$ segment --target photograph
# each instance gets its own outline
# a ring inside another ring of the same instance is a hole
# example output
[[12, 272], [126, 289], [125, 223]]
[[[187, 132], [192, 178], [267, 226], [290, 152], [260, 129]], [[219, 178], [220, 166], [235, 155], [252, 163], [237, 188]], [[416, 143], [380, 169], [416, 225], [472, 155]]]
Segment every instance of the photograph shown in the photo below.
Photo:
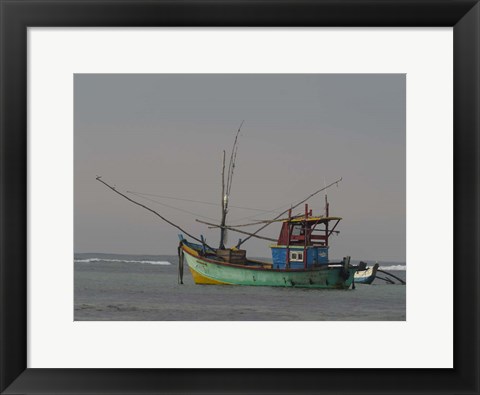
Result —
[[135, 1], [2, 1], [0, 157], [1, 279], [0, 394], [184, 393], [265, 394], [280, 393], [479, 394], [479, 189], [480, 0], [450, 1], [328, 2]]
[[74, 74], [74, 321], [406, 321], [406, 74]]

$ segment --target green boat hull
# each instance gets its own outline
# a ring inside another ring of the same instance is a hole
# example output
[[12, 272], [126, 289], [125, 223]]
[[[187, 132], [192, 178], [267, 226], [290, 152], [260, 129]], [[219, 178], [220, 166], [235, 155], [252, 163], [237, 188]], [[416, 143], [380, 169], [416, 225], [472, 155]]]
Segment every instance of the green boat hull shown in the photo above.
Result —
[[351, 286], [356, 268], [352, 267], [344, 268], [340, 263], [336, 265], [324, 265], [310, 269], [304, 270], [284, 270], [265, 268], [255, 261], [255, 266], [248, 263], [244, 265], [239, 265], [220, 262], [216, 262], [211, 259], [193, 255], [183, 249], [183, 255], [196, 284], [216, 284], [254, 286], [293, 287], [327, 289], [347, 289]]

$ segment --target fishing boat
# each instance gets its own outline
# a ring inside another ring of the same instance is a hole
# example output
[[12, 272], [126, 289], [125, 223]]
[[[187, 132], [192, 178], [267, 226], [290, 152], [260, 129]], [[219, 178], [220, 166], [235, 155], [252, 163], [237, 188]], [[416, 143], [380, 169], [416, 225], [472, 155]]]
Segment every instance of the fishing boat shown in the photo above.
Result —
[[[325, 207], [323, 215], [313, 215], [306, 202], [314, 196], [341, 182], [341, 178], [319, 189], [270, 220], [241, 225], [227, 225], [226, 220], [238, 146], [238, 138], [243, 122], [236, 133], [226, 174], [225, 151], [223, 151], [221, 219], [219, 224], [198, 221], [220, 230], [220, 241], [217, 249], [207, 244], [203, 236], [195, 237], [151, 208], [133, 199], [107, 183], [98, 175], [96, 179], [115, 192], [131, 202], [148, 210], [163, 220], [181, 231], [178, 249], [179, 259], [179, 283], [183, 284], [184, 263], [188, 266], [195, 284], [291, 287], [337, 289], [347, 289], [354, 286], [354, 276], [359, 267], [351, 265], [349, 256], [334, 262], [329, 260], [329, 241], [332, 234], [338, 234], [336, 227], [342, 218], [329, 215], [329, 203], [325, 193]], [[270, 245], [272, 262], [264, 262], [247, 258], [245, 250], [240, 247], [252, 237], [269, 240], [274, 243]], [[282, 224], [278, 238], [274, 239], [259, 235], [260, 231], [272, 224]], [[247, 235], [244, 239], [239, 239], [237, 244], [229, 248], [225, 247], [227, 231], [232, 231]], [[246, 232], [238, 228], [250, 225], [261, 226], [254, 232]], [[305, 203], [305, 210], [302, 214], [292, 215], [293, 210]], [[184, 238], [184, 234], [190, 237], [190, 241]]]
[[375, 263], [375, 265], [371, 267], [365, 267], [364, 271], [359, 268], [355, 274], [354, 280], [356, 284], [371, 284], [374, 280], [376, 277], [376, 275], [379, 265], [378, 263]]
[[[350, 264], [350, 257], [346, 257], [337, 262], [330, 262], [328, 258], [329, 246], [329, 238], [341, 218], [325, 216], [311, 216], [306, 205], [306, 211], [304, 216], [283, 220], [279, 236], [277, 242], [271, 246], [272, 262], [265, 262], [246, 258], [246, 250], [235, 247], [227, 249], [212, 249], [203, 244], [196, 244], [188, 241], [180, 235], [179, 257], [180, 267], [186, 262], [196, 284], [237, 285], [290, 287], [335, 289], [348, 289], [352, 284], [357, 267]], [[333, 227], [329, 229], [330, 222], [334, 222]]]

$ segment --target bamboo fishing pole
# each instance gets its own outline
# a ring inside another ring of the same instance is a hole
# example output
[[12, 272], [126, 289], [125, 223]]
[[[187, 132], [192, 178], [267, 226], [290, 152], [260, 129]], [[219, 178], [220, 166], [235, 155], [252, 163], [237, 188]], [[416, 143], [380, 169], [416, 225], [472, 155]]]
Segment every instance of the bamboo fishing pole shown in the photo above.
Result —
[[101, 179], [101, 176], [96, 176], [96, 180], [100, 182], [113, 191], [127, 200], [151, 212], [172, 226], [178, 229], [184, 233], [188, 236], [204, 245], [213, 251], [216, 250], [205, 243], [205, 242], [195, 237], [187, 232], [179, 226], [170, 221], [164, 217], [154, 210], [145, 205], [142, 204], [130, 198], [119, 191], [114, 187], [110, 185]]
[[321, 192], [336, 184], [338, 185], [338, 183], [342, 181], [343, 177], [334, 182], [316, 191], [309, 195], [309, 196], [290, 208], [284, 211], [277, 216], [272, 220], [272, 222], [267, 223], [245, 239], [239, 241], [236, 247], [238, 248], [245, 242], [269, 225], [286, 213], [290, 210], [292, 210], [308, 200], [312, 197]]
[[225, 156], [226, 154], [224, 149], [223, 152], [223, 156], [222, 177], [222, 198], [221, 196], [222, 208], [221, 223], [220, 238], [219, 249], [225, 249], [224, 242], [225, 236], [225, 232], [226, 210], [226, 206], [225, 183]]
[[227, 188], [226, 192], [228, 196], [230, 193], [233, 177], [233, 173], [235, 165], [237, 151], [238, 147], [237, 142], [238, 144], [238, 137], [242, 127], [244, 123], [243, 119], [237, 131], [232, 148], [231, 154], [230, 156], [228, 172], [227, 181]]
[[231, 224], [230, 226], [235, 228], [240, 227], [245, 227], [257, 225], [274, 222], [280, 222], [293, 219], [300, 218], [304, 216], [304, 214], [295, 214], [297, 215], [292, 215], [289, 219], [288, 217], [275, 219], [273, 220], [259, 220], [251, 223], [243, 224]]
[[224, 225], [219, 225], [207, 222], [197, 219], [196, 220], [196, 221], [203, 224], [208, 225], [213, 228], [222, 228], [236, 232], [243, 234], [250, 235], [257, 238], [274, 242], [278, 240], [275, 239], [262, 236], [254, 235], [251, 233], [239, 230], [233, 227]]
[[238, 148], [238, 137], [242, 127], [244, 120], [243, 119], [236, 133], [230, 156], [227, 177], [227, 181], [225, 186], [225, 151], [223, 151], [222, 183], [222, 212], [220, 232], [220, 238], [219, 249], [225, 249], [226, 229], [225, 225], [226, 221], [226, 217], [228, 210], [228, 201], [231, 189], [236, 159]]

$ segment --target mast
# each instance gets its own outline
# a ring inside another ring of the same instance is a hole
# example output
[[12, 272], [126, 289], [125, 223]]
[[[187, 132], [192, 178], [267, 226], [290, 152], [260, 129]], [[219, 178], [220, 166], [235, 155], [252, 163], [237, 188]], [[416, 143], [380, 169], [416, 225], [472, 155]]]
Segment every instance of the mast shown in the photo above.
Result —
[[231, 189], [236, 159], [238, 147], [238, 137], [244, 122], [243, 119], [236, 133], [230, 156], [229, 164], [227, 174], [227, 180], [225, 186], [225, 151], [223, 151], [222, 181], [222, 212], [220, 228], [220, 238], [219, 249], [225, 249], [227, 227], [225, 226], [226, 222], [226, 217], [228, 210], [228, 201]]
[[228, 200], [227, 196], [225, 193], [225, 156], [226, 154], [224, 149], [223, 154], [222, 179], [222, 211], [220, 229], [220, 238], [219, 249], [225, 249], [225, 245], [224, 244], [226, 228], [225, 229], [226, 217], [226, 211], [227, 207], [226, 207]]

